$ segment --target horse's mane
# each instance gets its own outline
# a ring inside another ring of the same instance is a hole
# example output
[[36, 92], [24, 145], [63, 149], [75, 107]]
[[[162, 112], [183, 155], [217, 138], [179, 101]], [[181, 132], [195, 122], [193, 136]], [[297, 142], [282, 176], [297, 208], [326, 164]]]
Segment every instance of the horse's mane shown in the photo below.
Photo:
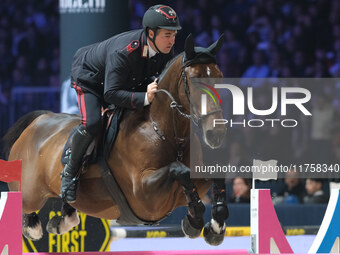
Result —
[[159, 84], [163, 78], [164, 78], [165, 74], [169, 71], [170, 67], [174, 64], [179, 57], [184, 56], [184, 52], [181, 53], [173, 58], [169, 61], [168, 62], [163, 70], [160, 75], [158, 81]]

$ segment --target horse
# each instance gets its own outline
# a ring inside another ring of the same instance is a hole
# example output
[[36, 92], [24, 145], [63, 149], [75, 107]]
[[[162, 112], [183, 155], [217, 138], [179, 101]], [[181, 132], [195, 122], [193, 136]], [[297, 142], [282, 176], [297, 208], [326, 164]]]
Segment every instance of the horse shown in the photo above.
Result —
[[[185, 51], [170, 62], [160, 76], [158, 90], [152, 104], [144, 110], [126, 110], [120, 123], [118, 135], [109, 155], [107, 162], [132, 211], [138, 218], [148, 222], [158, 222], [179, 206], [188, 206], [189, 212], [182, 221], [182, 228], [186, 237], [195, 238], [199, 236], [203, 227], [205, 240], [212, 245], [218, 245], [224, 240], [225, 222], [229, 215], [225, 197], [224, 180], [190, 179], [190, 144], [196, 146], [203, 143], [213, 150], [220, 147], [226, 132], [226, 127], [212, 128], [212, 118], [223, 118], [220, 106], [208, 104], [208, 114], [201, 116], [199, 103], [200, 92], [191, 92], [190, 77], [223, 77], [214, 59], [222, 44], [222, 37], [207, 48], [195, 47], [191, 34], [185, 41]], [[44, 111], [34, 111], [20, 118], [10, 129], [4, 137], [5, 149], [9, 160], [22, 159], [21, 185], [23, 216], [23, 235], [30, 240], [39, 240], [43, 234], [41, 222], [36, 212], [41, 209], [49, 198], [59, 198], [61, 180], [60, 176], [63, 166], [60, 161], [64, 146], [70, 133], [80, 122], [80, 116]], [[64, 202], [61, 209], [61, 216], [56, 216], [49, 221], [46, 228], [50, 234], [64, 234], [80, 222], [77, 210], [95, 217], [114, 220], [120, 218], [125, 212], [118, 205], [115, 198], [110, 195], [101, 175], [100, 167], [96, 162], [88, 165], [81, 175], [76, 202], [71, 205]], [[212, 216], [212, 220], [204, 226], [203, 215], [205, 207], [200, 198], [207, 193], [212, 184], [214, 193]], [[193, 122], [201, 131], [201, 138], [196, 134], [190, 143], [190, 126]], [[8, 184], [11, 191], [18, 191], [18, 182]], [[202, 161], [202, 152], [192, 159], [198, 163]]]

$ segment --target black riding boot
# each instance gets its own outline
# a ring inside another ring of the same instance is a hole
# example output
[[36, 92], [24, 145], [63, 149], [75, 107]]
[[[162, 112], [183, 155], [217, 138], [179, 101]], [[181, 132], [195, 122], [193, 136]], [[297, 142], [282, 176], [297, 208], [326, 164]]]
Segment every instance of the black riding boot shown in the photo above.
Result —
[[79, 125], [72, 139], [71, 154], [68, 162], [65, 166], [61, 174], [62, 179], [61, 182], [61, 192], [62, 198], [65, 202], [70, 203], [74, 203], [76, 199], [76, 192], [78, 180], [75, 178], [82, 163], [82, 159], [87, 149], [93, 138], [87, 131], [85, 126]]

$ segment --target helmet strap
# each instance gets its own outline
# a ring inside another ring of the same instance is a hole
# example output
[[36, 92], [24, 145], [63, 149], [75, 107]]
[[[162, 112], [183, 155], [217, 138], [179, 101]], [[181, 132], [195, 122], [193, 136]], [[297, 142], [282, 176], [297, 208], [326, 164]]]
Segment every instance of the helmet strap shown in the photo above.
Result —
[[159, 54], [163, 54], [159, 49], [157, 46], [155, 41], [157, 32], [157, 27], [156, 29], [148, 28], [150, 29], [154, 32], [154, 36], [152, 39], [149, 35], [149, 30], [147, 30], [147, 36], [153, 44], [158, 52]]

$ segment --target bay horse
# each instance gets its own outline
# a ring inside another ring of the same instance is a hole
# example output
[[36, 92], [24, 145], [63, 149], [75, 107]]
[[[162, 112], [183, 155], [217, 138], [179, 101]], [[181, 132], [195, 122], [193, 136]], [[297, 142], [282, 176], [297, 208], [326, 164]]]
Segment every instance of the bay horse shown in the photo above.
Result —
[[[220, 106], [208, 104], [208, 114], [203, 117], [199, 112], [200, 106], [194, 98], [200, 97], [200, 92], [190, 92], [190, 77], [223, 77], [216, 63], [215, 57], [222, 44], [222, 37], [208, 48], [194, 47], [193, 37], [186, 38], [185, 51], [170, 62], [159, 78], [159, 89], [152, 103], [148, 108], [138, 111], [126, 110], [120, 126], [118, 135], [107, 162], [134, 214], [145, 221], [158, 221], [166, 216], [177, 207], [188, 205], [189, 212], [182, 222], [182, 228], [186, 236], [194, 238], [199, 236], [204, 225], [203, 216], [205, 208], [200, 198], [207, 193], [212, 184], [212, 180], [202, 179], [190, 179], [190, 126], [191, 122], [198, 124], [202, 133], [202, 139], [195, 135], [191, 144], [199, 146], [202, 140], [210, 149], [219, 148], [226, 131], [224, 127], [212, 128], [212, 118], [223, 118]], [[41, 209], [50, 197], [59, 197], [61, 180], [60, 176], [63, 166], [60, 161], [64, 146], [70, 133], [80, 122], [80, 116], [44, 111], [35, 111], [20, 118], [7, 133], [4, 138], [8, 160], [22, 159], [21, 187], [23, 212], [23, 235], [29, 239], [38, 241], [43, 235], [41, 221], [35, 212]], [[80, 176], [80, 183], [76, 202], [71, 205], [63, 203], [61, 216], [56, 216], [47, 223], [47, 231], [54, 234], [63, 234], [79, 223], [78, 210], [92, 216], [107, 219], [119, 219], [123, 212], [109, 193], [104, 183], [98, 164], [94, 163]], [[205, 240], [212, 245], [217, 245], [223, 241], [228, 210], [225, 200], [224, 180], [215, 180], [213, 188], [214, 192], [212, 215], [212, 221], [205, 226], [204, 233]], [[18, 183], [9, 183], [10, 191], [18, 191]], [[202, 159], [202, 153], [191, 159], [199, 163]], [[192, 107], [194, 113], [190, 114]]]

